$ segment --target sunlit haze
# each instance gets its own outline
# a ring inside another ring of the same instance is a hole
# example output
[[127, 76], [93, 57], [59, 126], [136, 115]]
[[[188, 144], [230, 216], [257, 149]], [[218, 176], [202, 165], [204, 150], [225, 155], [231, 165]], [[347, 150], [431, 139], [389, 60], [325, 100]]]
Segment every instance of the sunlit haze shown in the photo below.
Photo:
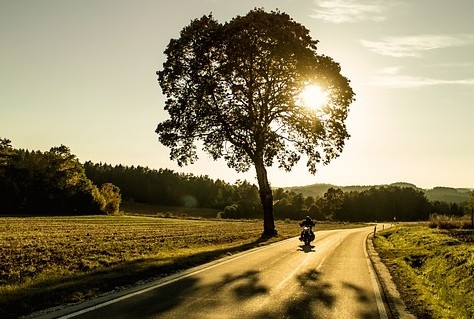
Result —
[[306, 86], [302, 93], [301, 94], [301, 98], [304, 105], [310, 108], [318, 109], [319, 108], [326, 104], [328, 99], [328, 93], [323, 90], [320, 86], [313, 84], [309, 84], [311, 85]]
[[163, 108], [165, 100], [157, 81], [155, 71], [160, 70], [165, 59], [164, 51], [170, 39], [179, 37], [179, 32], [194, 19], [211, 13], [221, 24], [260, 6], [268, 11], [279, 9], [310, 30], [312, 38], [318, 41], [318, 52], [334, 59], [341, 67], [341, 73], [349, 79], [356, 95], [346, 122], [351, 139], [347, 140], [342, 155], [326, 166], [321, 165], [316, 175], [308, 174], [304, 157], [290, 173], [271, 167], [268, 173], [270, 183], [275, 187], [328, 183], [339, 185], [369, 185], [408, 182], [423, 188], [439, 186], [458, 187], [474, 187], [474, 59], [474, 25], [472, 21], [474, 0], [395, 0], [391, 1], [347, 0], [329, 1], [281, 0], [192, 0], [158, 1], [138, 0], [24, 1], [6, 0], [0, 3], [0, 137], [10, 139], [14, 148], [45, 151], [54, 146], [67, 145], [82, 163], [86, 161], [171, 169], [176, 172], [203, 175], [233, 183], [238, 179], [245, 179], [256, 184], [255, 171], [237, 174], [222, 161], [215, 162], [203, 152], [196, 164], [181, 168], [169, 159], [169, 149], [160, 144], [155, 133], [156, 125], [168, 117]]

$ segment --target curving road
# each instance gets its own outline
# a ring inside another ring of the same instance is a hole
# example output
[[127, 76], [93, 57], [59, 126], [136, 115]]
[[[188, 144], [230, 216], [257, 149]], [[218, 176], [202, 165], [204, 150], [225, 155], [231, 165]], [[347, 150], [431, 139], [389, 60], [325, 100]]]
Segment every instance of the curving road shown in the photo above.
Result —
[[312, 247], [305, 247], [295, 238], [259, 248], [165, 279], [149, 285], [143, 290], [136, 290], [131, 294], [126, 294], [99, 304], [60, 317], [64, 318], [237, 318], [389, 318], [381, 296], [379, 287], [366, 252], [366, 236], [373, 231], [373, 226], [355, 229], [324, 231], [316, 231], [316, 239]]

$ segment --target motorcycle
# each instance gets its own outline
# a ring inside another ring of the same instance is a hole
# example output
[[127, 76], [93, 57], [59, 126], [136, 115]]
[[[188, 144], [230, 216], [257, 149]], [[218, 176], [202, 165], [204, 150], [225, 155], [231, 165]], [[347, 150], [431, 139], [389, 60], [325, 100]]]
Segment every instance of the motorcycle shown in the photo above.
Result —
[[310, 245], [310, 244], [315, 238], [314, 232], [313, 234], [310, 226], [305, 226], [304, 225], [303, 230], [300, 240], [303, 241], [305, 245]]

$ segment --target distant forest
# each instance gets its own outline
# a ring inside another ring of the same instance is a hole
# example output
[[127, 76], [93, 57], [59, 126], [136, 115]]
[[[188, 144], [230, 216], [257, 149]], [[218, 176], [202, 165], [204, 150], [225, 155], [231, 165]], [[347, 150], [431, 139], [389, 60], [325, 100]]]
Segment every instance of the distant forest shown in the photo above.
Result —
[[[218, 209], [220, 218], [261, 218], [262, 214], [257, 186], [245, 181], [237, 181], [234, 185], [220, 180], [213, 180], [206, 176], [177, 173], [167, 169], [151, 169], [146, 167], [115, 165], [87, 162], [82, 165], [66, 146], [54, 147], [45, 152], [14, 149], [8, 139], [0, 139], [0, 215], [39, 215], [110, 214], [119, 212], [121, 200], [169, 206]], [[276, 219], [301, 219], [308, 214], [318, 220], [355, 221], [382, 221], [393, 220], [402, 221], [427, 220], [432, 213], [455, 216], [463, 215], [467, 207], [467, 202], [430, 201], [423, 190], [403, 185], [369, 186], [363, 189], [343, 189], [331, 186], [318, 196], [306, 195], [296, 189], [274, 188], [274, 214]]]
[[305, 196], [311, 196], [315, 197], [322, 196], [331, 188], [337, 188], [347, 192], [355, 191], [360, 192], [368, 190], [374, 187], [376, 188], [390, 186], [396, 186], [404, 188], [412, 188], [424, 192], [427, 197], [427, 199], [433, 202], [438, 201], [449, 203], [465, 204], [471, 195], [472, 189], [464, 188], [436, 187], [432, 189], [422, 189], [411, 183], [400, 182], [387, 185], [360, 186], [339, 186], [328, 184], [315, 184], [303, 186], [289, 187], [283, 189], [301, 193]]

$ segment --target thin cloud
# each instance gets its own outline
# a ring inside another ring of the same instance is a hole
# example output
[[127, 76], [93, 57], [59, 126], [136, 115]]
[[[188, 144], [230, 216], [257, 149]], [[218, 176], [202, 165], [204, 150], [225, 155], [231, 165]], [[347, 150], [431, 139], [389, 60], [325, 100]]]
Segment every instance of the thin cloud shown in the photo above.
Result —
[[365, 20], [378, 21], [382, 21], [386, 19], [384, 14], [387, 10], [387, 7], [382, 4], [382, 1], [354, 0], [315, 0], [316, 7], [314, 10], [314, 14], [310, 15], [313, 18], [335, 23], [352, 23]]
[[464, 62], [452, 62], [438, 63], [428, 64], [425, 66], [430, 68], [433, 67], [458, 68], [462, 68], [465, 69], [474, 68], [474, 62], [471, 62], [468, 61]]
[[420, 35], [416, 36], [392, 37], [387, 37], [379, 41], [374, 41], [362, 40], [360, 41], [363, 46], [376, 53], [383, 55], [395, 57], [421, 57], [423, 52], [431, 50], [451, 47], [456, 46], [462, 46], [474, 44], [474, 35], [460, 35], [456, 36], [442, 35]]
[[474, 85], [474, 78], [467, 79], [451, 80], [438, 79], [423, 77], [412, 76], [400, 74], [401, 67], [391, 67], [383, 69], [378, 75], [373, 76], [370, 80], [368, 84], [372, 86], [384, 87], [389, 88], [417, 88], [429, 86], [444, 85]]

